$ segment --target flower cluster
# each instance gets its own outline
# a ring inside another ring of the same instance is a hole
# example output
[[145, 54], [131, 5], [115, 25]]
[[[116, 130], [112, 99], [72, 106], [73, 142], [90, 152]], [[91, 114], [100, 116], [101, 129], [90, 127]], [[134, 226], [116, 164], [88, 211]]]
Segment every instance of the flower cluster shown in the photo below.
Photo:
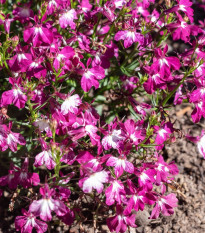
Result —
[[[168, 189], [178, 171], [174, 162], [168, 163], [164, 160], [162, 150], [167, 143], [174, 143], [181, 135], [167, 112], [167, 108], [172, 102], [176, 105], [187, 101], [193, 105], [192, 119], [195, 124], [205, 115], [205, 50], [205, 23], [201, 21], [194, 23], [194, 14], [191, 0], [166, 1], [161, 4], [154, 0], [138, 0], [134, 1], [120, 0], [101, 1], [83, 0], [44, 0], [40, 5], [35, 2], [13, 4], [7, 9], [9, 3], [5, 0], [0, 2], [2, 10], [0, 21], [1, 28], [0, 67], [1, 72], [0, 101], [0, 150], [2, 154], [10, 154], [11, 162], [8, 173], [0, 177], [1, 195], [6, 187], [17, 193], [17, 199], [27, 201], [20, 203], [22, 214], [16, 217], [15, 224], [16, 230], [27, 233], [34, 229], [39, 233], [47, 232], [48, 222], [52, 223], [57, 218], [66, 225], [79, 224], [85, 217], [82, 212], [83, 206], [90, 204], [87, 198], [91, 199], [96, 211], [93, 215], [94, 226], [96, 229], [100, 214], [105, 220], [111, 232], [125, 232], [128, 227], [136, 227], [134, 211], [143, 211], [146, 205], [152, 206], [151, 219], [159, 218], [160, 213], [166, 216], [172, 215], [177, 204], [176, 195]], [[201, 137], [185, 136], [190, 140], [196, 142], [200, 153], [205, 157], [204, 132]], [[187, 46], [185, 51], [173, 51], [169, 41], [176, 41]], [[9, 15], [7, 10], [13, 7]]]

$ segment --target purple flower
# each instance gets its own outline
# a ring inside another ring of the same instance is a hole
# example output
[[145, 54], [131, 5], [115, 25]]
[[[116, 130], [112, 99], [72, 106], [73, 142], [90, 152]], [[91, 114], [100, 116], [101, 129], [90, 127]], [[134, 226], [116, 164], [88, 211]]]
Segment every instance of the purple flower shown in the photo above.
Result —
[[151, 67], [151, 70], [153, 70], [158, 73], [159, 73], [162, 78], [170, 76], [171, 70], [179, 70], [179, 69], [181, 65], [179, 59], [175, 57], [166, 57], [165, 54], [166, 54], [168, 50], [168, 46], [166, 45], [163, 51], [160, 49], [155, 49], [155, 54], [154, 61]]
[[[92, 86], [94, 86], [96, 90], [99, 86], [99, 81], [97, 80], [103, 79], [105, 77], [105, 73], [104, 69], [100, 66], [95, 66], [95, 67], [88, 69], [90, 68], [85, 69], [85, 71], [81, 79], [81, 86], [84, 91], [87, 92], [91, 89]], [[87, 68], [91, 60], [91, 59], [88, 59], [87, 64]]]
[[87, 175], [87, 176], [79, 181], [79, 185], [83, 190], [85, 193], [89, 193], [92, 192], [93, 189], [96, 189], [98, 193], [102, 193], [104, 187], [103, 183], [107, 183], [109, 177], [108, 172], [104, 171], [106, 170], [102, 170], [100, 171], [92, 172], [88, 174]]
[[82, 100], [80, 98], [78, 94], [72, 95], [72, 96], [68, 94], [67, 98], [65, 100], [62, 104], [61, 107], [61, 111], [63, 115], [69, 114], [67, 113], [70, 112], [76, 114], [78, 113], [78, 106], [82, 104]]
[[120, 180], [115, 179], [114, 181], [114, 179], [110, 181], [111, 185], [107, 188], [105, 192], [106, 198], [106, 204], [109, 206], [113, 205], [115, 202], [115, 201], [119, 204], [123, 203], [122, 202], [125, 198], [125, 193], [126, 195], [125, 191], [124, 186]]
[[111, 217], [106, 220], [107, 222], [107, 224], [111, 232], [117, 231], [115, 232], [118, 233], [122, 233], [126, 231], [127, 230], [127, 226], [136, 227], [138, 227], [135, 224], [135, 214], [127, 214], [123, 213], [123, 210], [121, 206], [117, 205], [116, 209], [117, 215], [113, 217]]
[[71, 10], [68, 10], [59, 17], [59, 23], [62, 29], [63, 28], [67, 28], [65, 27], [70, 26], [71, 29], [75, 29], [76, 25], [74, 22], [75, 19], [78, 19], [76, 11], [73, 9], [69, 9]]
[[123, 173], [125, 171], [132, 174], [133, 172], [134, 174], [134, 166], [131, 162], [127, 161], [127, 158], [125, 156], [121, 155], [121, 156], [117, 158], [117, 157], [112, 156], [107, 160], [106, 165], [109, 166], [113, 166], [114, 168], [115, 174], [117, 178], [121, 176]]
[[42, 195], [42, 199], [33, 201], [29, 208], [29, 211], [33, 213], [34, 215], [39, 216], [40, 216], [41, 219], [45, 221], [50, 221], [52, 218], [51, 212], [54, 211], [58, 216], [62, 216], [66, 214], [67, 212], [67, 208], [65, 204], [62, 201], [53, 199], [54, 193], [55, 195], [55, 190], [49, 188], [48, 184], [45, 184], [45, 187], [40, 188], [40, 194]]
[[38, 21], [37, 17], [35, 17], [36, 23], [37, 24], [24, 30], [23, 37], [25, 42], [29, 43], [32, 42], [34, 47], [40, 46], [43, 43], [47, 44], [45, 45], [50, 45], [53, 41], [53, 34], [50, 28], [49, 30], [45, 24], [42, 24], [36, 22]]
[[22, 214], [25, 216], [17, 216], [15, 220], [15, 225], [16, 231], [21, 231], [21, 233], [32, 233], [34, 227], [37, 232], [38, 233], [42, 233], [47, 231], [47, 225], [46, 223], [41, 221], [35, 218], [37, 217], [32, 213], [28, 211], [28, 212], [24, 209], [22, 209]]
[[116, 41], [123, 40], [124, 40], [124, 47], [126, 48], [130, 47], [133, 43], [138, 42], [140, 45], [144, 43], [144, 36], [141, 34], [134, 31], [130, 31], [127, 30], [123, 31], [118, 31], [115, 36], [114, 38]]
[[150, 218], [153, 219], [155, 219], [159, 217], [160, 211], [161, 211], [163, 215], [168, 216], [172, 215], [174, 212], [174, 207], [177, 207], [177, 203], [178, 201], [175, 194], [172, 193], [166, 196], [159, 196], [157, 199], [156, 204], [152, 211]]

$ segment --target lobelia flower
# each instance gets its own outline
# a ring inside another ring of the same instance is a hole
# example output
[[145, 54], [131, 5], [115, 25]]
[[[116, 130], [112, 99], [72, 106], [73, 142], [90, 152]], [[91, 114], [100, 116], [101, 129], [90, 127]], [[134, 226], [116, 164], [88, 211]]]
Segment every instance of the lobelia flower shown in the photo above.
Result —
[[127, 48], [129, 47], [134, 43], [138, 42], [139, 44], [140, 45], [144, 43], [144, 36], [140, 33], [138, 33], [134, 30], [130, 31], [132, 30], [126, 30], [124, 31], [118, 31], [115, 35], [114, 39], [117, 41], [122, 40], [124, 40], [124, 47]]
[[[156, 175], [156, 171], [154, 169], [150, 169], [148, 164], [143, 164], [142, 167], [136, 169], [135, 171], [135, 175], [137, 175], [138, 179], [138, 183], [139, 187], [143, 187], [143, 189], [147, 191], [151, 191], [153, 187], [153, 183], [155, 182], [154, 176]], [[146, 168], [148, 168], [148, 169], [146, 171]]]
[[14, 152], [18, 151], [17, 150], [17, 144], [24, 145], [26, 144], [26, 142], [23, 136], [19, 133], [15, 133], [11, 131], [12, 124], [13, 123], [9, 122], [9, 127], [7, 129], [7, 135], [6, 139], [8, 147]]
[[156, 148], [157, 150], [161, 150], [164, 146], [164, 142], [169, 139], [170, 135], [174, 132], [173, 126], [172, 126], [171, 122], [166, 122], [168, 123], [165, 123], [163, 127], [155, 126], [154, 125], [154, 129], [157, 131], [157, 135], [155, 140], [155, 144], [157, 144]]
[[125, 139], [125, 134], [123, 130], [121, 129], [117, 129], [117, 122], [114, 121], [114, 124], [112, 121], [108, 126], [108, 130], [101, 129], [102, 133], [106, 136], [102, 138], [102, 144], [105, 150], [108, 150], [112, 148], [116, 149], [120, 149], [118, 148], [122, 147], [123, 143], [126, 138]]
[[174, 207], [177, 207], [177, 203], [178, 201], [175, 194], [172, 193], [166, 196], [158, 196], [156, 202], [156, 204], [152, 211], [150, 218], [153, 219], [155, 219], [159, 217], [160, 212], [162, 212], [163, 215], [168, 216], [172, 215], [174, 212]]
[[96, 171], [102, 170], [102, 168], [100, 158], [102, 157], [94, 157], [90, 152], [86, 151], [80, 151], [78, 155], [76, 160], [77, 160], [80, 165], [81, 163], [80, 172], [82, 176], [87, 171], [91, 169], [91, 170], [95, 172]]
[[87, 176], [82, 179], [79, 180], [79, 187], [81, 187], [83, 191], [83, 192], [88, 193], [92, 192], [93, 189], [96, 189], [98, 193], [102, 193], [104, 187], [103, 183], [107, 183], [109, 178], [109, 175], [107, 171], [103, 170], [99, 170], [94, 172], [91, 171], [86, 174]]
[[124, 124], [125, 130], [124, 130], [127, 134], [127, 135], [130, 140], [130, 142], [134, 144], [134, 145], [138, 145], [140, 142], [144, 140], [146, 136], [146, 132], [144, 128], [142, 127], [143, 121], [138, 121], [136, 124], [133, 119], [130, 119], [126, 120]]
[[190, 41], [190, 36], [191, 34], [195, 36], [197, 36], [198, 32], [198, 27], [194, 25], [189, 25], [181, 18], [183, 17], [179, 17], [179, 21], [176, 23], [172, 23], [165, 26], [172, 32], [172, 34], [173, 40], [177, 40], [181, 39], [182, 40], [186, 43]]
[[49, 149], [50, 150], [44, 150], [38, 154], [36, 155], [35, 160], [34, 166], [37, 167], [42, 166], [44, 163], [46, 167], [50, 170], [52, 170], [56, 165], [56, 161], [55, 163], [54, 158], [56, 155], [55, 153], [51, 153], [53, 152]]
[[8, 147], [6, 137], [7, 139], [7, 134], [6, 129], [7, 131], [7, 126], [2, 124], [0, 124], [0, 149], [1, 151], [5, 151]]
[[72, 95], [70, 95], [73, 93], [68, 94], [65, 100], [62, 104], [61, 107], [61, 111], [63, 115], [65, 115], [69, 113], [70, 112], [76, 114], [78, 113], [78, 105], [79, 107], [82, 103], [82, 101], [78, 94]]
[[1, 97], [1, 106], [6, 106], [12, 104], [13, 104], [20, 109], [24, 107], [27, 100], [27, 96], [24, 93], [24, 91], [22, 87], [21, 86], [22, 79], [20, 78], [17, 79], [13, 78], [9, 78], [9, 81], [13, 86], [12, 90], [7, 91], [3, 92], [2, 96]]
[[17, 168], [12, 162], [10, 165], [10, 167], [8, 173], [8, 175], [0, 177], [0, 186], [7, 186], [11, 189], [16, 189], [18, 184], [17, 182], [17, 178], [15, 174], [16, 174]]
[[137, 188], [132, 181], [128, 179], [127, 182], [129, 189], [129, 193], [127, 194], [131, 195], [131, 196], [127, 204], [127, 206], [124, 211], [124, 213], [129, 214], [131, 213], [134, 208], [135, 211], [139, 211], [139, 210], [143, 211], [144, 209], [145, 204], [153, 205], [155, 203], [156, 199], [154, 195], [150, 192], [145, 192], [147, 191], [142, 188]]
[[63, 49], [56, 54], [55, 53], [55, 58], [53, 62], [53, 65], [57, 72], [60, 69], [61, 65], [62, 64], [63, 64], [69, 61], [70, 58], [74, 57], [75, 54], [74, 49], [68, 46], [65, 46]]
[[114, 171], [117, 178], [121, 176], [122, 175], [124, 171], [130, 173], [130, 174], [134, 173], [134, 165], [130, 162], [129, 162], [124, 154], [122, 154], [118, 157], [110, 156], [107, 161], [106, 164], [107, 166], [111, 166], [114, 167]]
[[84, 114], [81, 111], [82, 118], [79, 119], [79, 124], [76, 121], [74, 124], [78, 124], [74, 129], [68, 131], [69, 135], [73, 136], [72, 139], [74, 142], [83, 137], [87, 135], [89, 136], [92, 144], [100, 146], [100, 136], [96, 133], [98, 132], [98, 128], [91, 122], [87, 119], [86, 119]]
[[56, 166], [56, 162], [54, 161], [56, 156], [55, 152], [52, 152], [51, 150], [42, 139], [40, 139], [41, 143], [41, 144], [43, 151], [41, 152], [37, 155], [36, 154], [34, 165], [36, 167], [42, 166], [44, 163], [46, 167], [50, 170], [51, 170]]
[[192, 4], [193, 3], [188, 0], [179, 0], [178, 3], [178, 5], [174, 6], [173, 7], [169, 9], [164, 11], [164, 13], [169, 13], [173, 12], [180, 11], [184, 12], [188, 17], [191, 22], [193, 22], [193, 9], [191, 8]]
[[127, 226], [130, 226], [136, 228], [137, 226], [135, 224], [135, 218], [136, 218], [135, 214], [127, 214], [123, 213], [123, 210], [121, 206], [119, 205], [116, 206], [116, 211], [117, 215], [113, 217], [107, 218], [107, 220], [106, 221], [110, 231], [113, 232], [115, 231], [117, 233], [123, 233], [127, 230]]
[[21, 7], [17, 7], [13, 10], [12, 14], [16, 17], [14, 17], [15, 20], [19, 20], [22, 23], [24, 23], [29, 20], [29, 19], [34, 17], [34, 14], [32, 9], [31, 8], [31, 3], [27, 3], [25, 4]]
[[21, 169], [15, 173], [17, 183], [21, 185], [25, 188], [31, 187], [33, 184], [33, 186], [37, 186], [40, 182], [40, 179], [38, 173], [30, 173], [28, 172], [28, 168], [29, 162], [27, 157], [24, 161], [24, 162]]
[[35, 218], [37, 216], [30, 212], [25, 210], [26, 209], [22, 209], [22, 214], [25, 216], [17, 216], [15, 220], [15, 225], [16, 231], [21, 231], [21, 233], [32, 233], [34, 227], [36, 231], [38, 233], [42, 233], [47, 231], [47, 225], [46, 223], [41, 221]]
[[57, 9], [61, 6], [60, 5], [58, 1], [59, 0], [49, 0], [48, 5], [46, 11], [47, 14], [50, 15], [54, 13], [56, 9]]
[[192, 119], [194, 123], [198, 123], [201, 119], [203, 116], [205, 119], [205, 102], [203, 101], [198, 101], [200, 102], [196, 102], [194, 103], [195, 107], [192, 113], [191, 114]]
[[119, 204], [120, 204], [125, 201], [126, 194], [124, 186], [120, 180], [114, 179], [110, 179], [109, 183], [111, 183], [111, 184], [105, 191], [106, 201], [106, 205], [110, 206], [114, 204], [115, 202], [115, 201]]
[[68, 10], [61, 14], [59, 18], [59, 23], [61, 28], [66, 28], [68, 25], [71, 29], [75, 29], [76, 28], [76, 24], [74, 22], [75, 19], [78, 19], [77, 14], [75, 10], [76, 9], [72, 9]]
[[19, 46], [17, 46], [16, 51], [16, 55], [15, 55], [9, 59], [8, 64], [11, 70], [15, 72], [25, 72], [30, 64], [31, 64], [32, 60], [32, 55], [28, 53], [24, 52], [26, 46], [23, 48], [22, 48]]
[[34, 47], [38, 47], [39, 46], [43, 43], [47, 44], [45, 45], [50, 45], [53, 41], [53, 35], [52, 30], [49, 29], [46, 25], [47, 24], [38, 23], [38, 19], [36, 15], [34, 18], [35, 23], [36, 22], [35, 26], [30, 27], [24, 30], [23, 36], [24, 40], [26, 43], [30, 43], [32, 42]]
[[42, 195], [42, 199], [38, 200], [34, 200], [31, 204], [29, 208], [29, 211], [35, 215], [38, 216], [40, 216], [41, 219], [45, 221], [50, 221], [52, 218], [51, 212], [53, 211], [59, 216], [64, 216], [67, 212], [67, 208], [65, 204], [61, 201], [56, 199], [53, 199], [54, 193], [55, 195], [55, 190], [49, 188], [48, 184], [45, 184], [45, 186], [40, 188], [40, 194]]
[[83, 75], [81, 79], [81, 86], [84, 91], [87, 92], [91, 89], [92, 86], [94, 86], [96, 90], [99, 86], [99, 80], [103, 79], [105, 77], [105, 73], [104, 69], [100, 66], [96, 66], [92, 68], [89, 69], [88, 66], [89, 66], [91, 62], [91, 58], [89, 58], [87, 62], [87, 68], [83, 73]]
[[170, 178], [171, 175], [175, 175], [178, 174], [178, 169], [176, 165], [172, 162], [169, 164], [165, 163], [163, 157], [161, 155], [158, 157], [158, 161], [156, 161], [155, 165], [156, 177], [155, 175], [156, 184], [159, 185], [160, 185], [161, 182], [166, 182], [168, 181], [168, 177]]
[[171, 72], [171, 68], [173, 70], [179, 70], [181, 65], [179, 59], [175, 57], [166, 57], [165, 54], [167, 53], [168, 49], [168, 45], [166, 45], [163, 51], [160, 49], [159, 48], [155, 49], [155, 56], [153, 60], [153, 64], [151, 66], [150, 70], [155, 70], [155, 72], [159, 73], [162, 78], [167, 77], [169, 77]]

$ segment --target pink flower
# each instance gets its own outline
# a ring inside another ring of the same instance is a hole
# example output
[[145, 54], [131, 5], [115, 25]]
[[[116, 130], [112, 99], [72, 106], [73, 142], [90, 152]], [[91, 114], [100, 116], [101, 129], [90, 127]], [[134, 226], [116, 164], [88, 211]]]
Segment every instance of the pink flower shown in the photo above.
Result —
[[40, 188], [40, 194], [41, 194], [43, 198], [42, 199], [33, 201], [29, 208], [29, 211], [35, 215], [38, 216], [40, 216], [41, 219], [45, 221], [49, 221], [52, 219], [51, 212], [54, 211], [58, 216], [62, 216], [66, 214], [67, 212], [67, 208], [63, 202], [62, 201], [53, 199], [53, 196], [55, 193], [54, 189], [50, 189], [48, 185], [49, 184], [45, 184], [45, 187]]
[[[103, 79], [105, 77], [105, 73], [104, 69], [100, 66], [95, 66], [95, 67], [88, 69], [90, 68], [85, 69], [85, 71], [81, 79], [81, 86], [84, 91], [87, 92], [90, 90], [92, 86], [94, 86], [96, 90], [99, 86], [99, 80]], [[88, 59], [87, 63], [87, 67], [88, 67], [90, 62], [91, 62], [91, 59]]]
[[24, 145], [26, 144], [26, 142], [23, 136], [19, 133], [15, 133], [10, 130], [12, 126], [12, 123], [11, 125], [10, 123], [9, 128], [7, 128], [7, 137], [6, 139], [8, 147], [14, 152], [17, 151], [17, 144]]
[[121, 156], [117, 158], [117, 157], [112, 156], [107, 160], [106, 165], [109, 166], [113, 166], [114, 168], [115, 174], [117, 178], [121, 176], [123, 173], [123, 171], [125, 171], [132, 174], [133, 172], [134, 174], [134, 166], [131, 162], [127, 161], [127, 160], [126, 156], [122, 155]]
[[9, 78], [9, 82], [13, 85], [13, 89], [8, 91], [3, 92], [1, 99], [1, 106], [6, 106], [12, 104], [13, 104], [20, 109], [24, 107], [27, 100], [27, 96], [25, 94], [23, 88], [20, 86], [21, 80], [22, 82], [21, 78], [18, 78], [17, 80], [13, 78]]
[[59, 17], [59, 23], [62, 29], [63, 28], [67, 28], [65, 27], [70, 26], [71, 29], [75, 29], [76, 25], [74, 22], [75, 19], [78, 19], [76, 11], [73, 9], [69, 9], [71, 10], [68, 10]]
[[111, 185], [105, 190], [106, 200], [106, 204], [109, 206], [113, 205], [115, 202], [115, 201], [119, 204], [121, 204], [125, 198], [125, 193], [126, 195], [125, 191], [124, 186], [120, 180], [118, 180], [114, 179], [110, 181]]
[[56, 166], [56, 162], [54, 161], [55, 159], [56, 154], [54, 153], [49, 149], [50, 150], [44, 150], [37, 155], [36, 154], [34, 166], [37, 167], [42, 166], [44, 163], [46, 167], [50, 170], [51, 170]]
[[46, 223], [41, 221], [35, 218], [37, 217], [32, 213], [28, 212], [24, 209], [22, 209], [22, 214], [25, 216], [17, 216], [15, 220], [15, 225], [16, 231], [21, 231], [21, 233], [32, 233], [34, 227], [37, 233], [42, 233], [47, 231], [47, 225]]
[[172, 193], [166, 196], [159, 196], [157, 200], [156, 204], [152, 211], [150, 218], [153, 219], [159, 218], [158, 217], [161, 211], [163, 215], [168, 216], [172, 215], [174, 212], [174, 207], [177, 207], [177, 203], [178, 201], [175, 194]]
[[68, 46], [65, 46], [62, 50], [55, 55], [55, 59], [54, 60], [53, 65], [57, 72], [59, 70], [61, 66], [65, 63], [68, 63], [69, 61], [69, 59], [73, 58], [75, 54], [74, 49]]
[[174, 131], [172, 124], [169, 122], [167, 123], [165, 123], [163, 127], [156, 126], [154, 127], [157, 131], [157, 135], [155, 140], [155, 144], [157, 144], [156, 148], [157, 150], [161, 150], [164, 146], [164, 142], [169, 139], [170, 136]]
[[129, 120], [126, 120], [124, 124], [125, 128], [125, 132], [127, 132], [127, 134], [130, 140], [130, 142], [134, 144], [134, 145], [138, 145], [141, 141], [145, 139], [146, 135], [146, 133], [145, 129], [143, 129], [141, 125], [143, 123], [139, 121], [140, 122], [135, 123], [134, 120], [127, 119]]
[[24, 162], [21, 169], [15, 173], [16, 179], [18, 184], [22, 185], [25, 188], [31, 187], [32, 185], [36, 186], [40, 183], [40, 179], [38, 173], [32, 173], [28, 172], [28, 168], [29, 162], [27, 157], [24, 161]]
[[154, 71], [160, 74], [162, 78], [170, 76], [171, 70], [179, 70], [179, 69], [181, 65], [179, 59], [175, 57], [166, 57], [165, 54], [166, 54], [168, 50], [168, 46], [166, 44], [163, 51], [160, 49], [155, 49], [155, 54], [154, 61], [151, 67], [151, 70], [156, 70]]
[[124, 47], [126, 48], [130, 47], [133, 43], [138, 42], [140, 45], [144, 43], [144, 36], [141, 34], [134, 31], [130, 31], [127, 30], [123, 31], [118, 31], [115, 36], [114, 38], [116, 41], [123, 40], [124, 40]]
[[205, 160], [205, 136], [204, 131], [202, 131], [202, 135], [201, 136], [197, 141], [197, 147], [199, 152], [204, 158]]
[[84, 178], [79, 181], [79, 185], [83, 190], [85, 193], [89, 193], [92, 192], [93, 189], [96, 189], [98, 193], [102, 193], [104, 187], [103, 183], [107, 183], [108, 181], [109, 175], [107, 174], [109, 173], [104, 170], [100, 171], [96, 171], [86, 175], [88, 176]]
[[131, 180], [129, 180], [127, 181], [129, 189], [131, 196], [124, 211], [124, 213], [130, 214], [132, 211], [133, 208], [135, 211], [139, 211], [139, 210], [143, 211], [144, 209], [145, 204], [149, 204], [150, 205], [154, 204], [156, 200], [155, 196], [151, 193], [147, 192], [142, 188], [137, 188]]
[[25, 29], [23, 35], [24, 41], [28, 43], [32, 42], [34, 46], [35, 47], [39, 46], [43, 43], [50, 45], [53, 41], [53, 34], [51, 30], [46, 27], [46, 25], [36, 23], [38, 21], [35, 15], [36, 24], [35, 26]]
[[78, 94], [72, 95], [72, 96], [68, 94], [68, 96], [62, 104], [61, 107], [61, 111], [63, 115], [69, 114], [67, 113], [70, 112], [76, 114], [78, 113], [78, 105], [79, 107], [82, 103], [82, 101]]
[[15, 174], [17, 170], [17, 167], [13, 165], [15, 164], [11, 163], [10, 166], [8, 173], [8, 175], [0, 177], [0, 186], [4, 186], [9, 185], [7, 186], [11, 189], [16, 189], [18, 184], [17, 182], [17, 178]]
[[194, 123], [198, 123], [203, 116], [205, 119], [205, 102], [200, 101], [195, 103], [195, 107], [192, 113], [191, 114], [192, 119]]
[[123, 213], [123, 210], [121, 206], [117, 205], [116, 209], [117, 215], [113, 217], [111, 217], [106, 220], [107, 222], [107, 224], [111, 232], [115, 232], [114, 231], [117, 233], [121, 232], [122, 233], [126, 231], [127, 230], [127, 226], [136, 227], [138, 227], [135, 224], [135, 214], [127, 214]]

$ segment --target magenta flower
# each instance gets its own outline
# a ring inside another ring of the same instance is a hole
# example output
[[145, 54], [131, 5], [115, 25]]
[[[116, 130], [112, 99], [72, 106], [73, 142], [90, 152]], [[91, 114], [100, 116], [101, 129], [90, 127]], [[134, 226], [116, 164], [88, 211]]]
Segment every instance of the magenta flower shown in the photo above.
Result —
[[200, 101], [193, 104], [195, 104], [195, 107], [192, 113], [191, 114], [192, 119], [194, 123], [198, 123], [203, 116], [205, 119], [205, 102]]
[[29, 162], [27, 157], [24, 161], [24, 162], [21, 169], [15, 173], [16, 179], [18, 184], [22, 185], [25, 188], [31, 187], [32, 185], [36, 186], [40, 183], [40, 179], [38, 173], [32, 173], [28, 172], [28, 168]]
[[164, 146], [164, 142], [170, 138], [170, 136], [174, 131], [172, 124], [169, 122], [167, 123], [165, 123], [163, 127], [155, 126], [154, 127], [156, 131], [157, 129], [157, 135], [155, 140], [155, 144], [157, 144], [156, 148], [157, 150], [161, 150]]
[[133, 43], [138, 42], [140, 45], [144, 43], [144, 36], [141, 34], [134, 31], [130, 31], [127, 30], [123, 31], [118, 31], [115, 36], [114, 38], [116, 41], [123, 40], [124, 40], [124, 47], [126, 48], [130, 47]]
[[109, 166], [110, 166], [114, 167], [114, 171], [117, 178], [121, 176], [123, 173], [125, 171], [132, 174], [133, 172], [134, 174], [134, 166], [131, 162], [127, 161], [127, 160], [126, 156], [122, 154], [121, 156], [117, 157], [112, 156], [107, 160], [106, 165]]
[[24, 108], [25, 104], [27, 100], [27, 96], [25, 95], [24, 90], [20, 85], [21, 81], [22, 81], [21, 78], [18, 78], [17, 80], [13, 78], [9, 78], [9, 82], [13, 85], [13, 89], [8, 91], [3, 92], [1, 99], [1, 106], [6, 106], [12, 104], [13, 104], [20, 109], [20, 108]]
[[12, 162], [10, 165], [10, 167], [8, 173], [8, 175], [0, 177], [0, 186], [7, 186], [7, 184], [9, 188], [12, 189], [16, 189], [18, 184], [17, 182], [17, 178], [15, 174], [16, 174], [17, 168]]
[[63, 115], [69, 114], [67, 113], [70, 112], [76, 114], [78, 113], [78, 105], [79, 107], [82, 103], [82, 101], [78, 94], [72, 95], [72, 96], [68, 94], [67, 98], [65, 100], [62, 104], [61, 107], [61, 111]]
[[34, 166], [37, 167], [42, 166], [44, 163], [46, 167], [50, 170], [51, 170], [56, 166], [56, 162], [54, 161], [56, 154], [54, 153], [49, 149], [50, 150], [44, 150], [37, 155], [36, 154]]
[[75, 19], [78, 19], [76, 11], [73, 9], [69, 9], [71, 10], [68, 10], [59, 17], [59, 23], [61, 27], [62, 28], [66, 28], [68, 25], [71, 29], [75, 29], [76, 25], [74, 22]]
[[32, 233], [34, 227], [36, 231], [38, 233], [42, 233], [47, 231], [47, 225], [46, 223], [41, 221], [35, 218], [37, 217], [32, 213], [28, 211], [28, 212], [24, 209], [22, 209], [22, 214], [25, 216], [17, 216], [15, 220], [15, 225], [16, 231], [21, 231], [21, 233]]
[[142, 126], [143, 125], [139, 125], [143, 122], [139, 122], [135, 123], [134, 120], [130, 119], [129, 119], [125, 121], [124, 125], [125, 129], [126, 134], [127, 133], [129, 140], [130, 138], [130, 143], [133, 143], [134, 145], [138, 145], [141, 141], [145, 139], [146, 135], [146, 133]]
[[147, 192], [142, 188], [137, 188], [131, 180], [129, 180], [127, 181], [129, 189], [131, 196], [127, 204], [127, 206], [124, 211], [124, 213], [130, 214], [134, 208], [135, 211], [139, 211], [139, 210], [143, 211], [144, 209], [145, 204], [153, 205], [154, 204], [156, 200], [155, 196], [151, 193]]
[[96, 90], [99, 86], [99, 80], [103, 79], [105, 77], [105, 73], [104, 69], [100, 66], [96, 66], [92, 68], [89, 69], [88, 67], [91, 61], [91, 59], [88, 59], [87, 64], [87, 68], [83, 74], [82, 78], [81, 79], [81, 86], [84, 91], [87, 92], [91, 89], [92, 86], [96, 87], [95, 88]]
[[162, 182], [167, 182], [168, 176], [169, 178], [171, 174], [174, 175], [178, 174], [178, 170], [177, 166], [173, 163], [167, 164], [164, 160], [162, 156], [159, 156], [158, 160], [155, 165], [156, 177], [155, 176], [156, 184], [160, 185], [159, 184]]
[[67, 212], [67, 208], [65, 204], [62, 201], [53, 199], [53, 197], [55, 193], [54, 189], [50, 189], [48, 185], [49, 184], [45, 184], [45, 187], [40, 188], [40, 194], [42, 195], [42, 199], [33, 201], [30, 206], [29, 209], [30, 212], [37, 216], [40, 216], [41, 219], [45, 221], [50, 221], [52, 218], [51, 212], [54, 211], [58, 216], [62, 216], [66, 214]]
[[53, 34], [51, 30], [47, 28], [48, 27], [44, 24], [37, 23], [38, 20], [36, 16], [35, 17], [36, 25], [32, 27], [25, 29], [23, 35], [24, 41], [28, 43], [32, 42], [34, 46], [35, 47], [39, 46], [43, 43], [47, 44], [45, 45], [50, 45], [53, 41]]
[[107, 183], [109, 177], [108, 172], [104, 171], [106, 170], [103, 170], [99, 171], [88, 173], [86, 177], [80, 180], [79, 181], [79, 185], [85, 193], [89, 193], [92, 192], [93, 189], [96, 189], [98, 193], [102, 193], [104, 187], [103, 183]]
[[127, 214], [123, 213], [123, 210], [121, 206], [117, 205], [116, 210], [117, 215], [113, 217], [111, 217], [106, 220], [107, 222], [107, 224], [111, 232], [122, 233], [126, 231], [127, 230], [127, 226], [136, 227], [138, 227], [135, 224], [135, 214]]
[[166, 196], [159, 196], [156, 202], [156, 204], [152, 211], [150, 218], [153, 219], [155, 219], [159, 217], [160, 211], [161, 211], [163, 215], [168, 216], [172, 215], [174, 212], [174, 207], [177, 207], [177, 203], [178, 201], [175, 194], [172, 193]]
[[55, 55], [55, 59], [54, 60], [53, 65], [56, 70], [57, 72], [63, 64], [69, 61], [69, 59], [71, 59], [75, 54], [74, 49], [68, 46], [65, 46], [62, 50]]
[[120, 180], [114, 180], [114, 179], [110, 181], [111, 185], [105, 190], [106, 200], [106, 204], [109, 206], [113, 205], [115, 202], [115, 201], [119, 204], [120, 204], [125, 200], [125, 196], [126, 192], [125, 191], [124, 186]]
[[202, 134], [200, 138], [198, 138], [197, 143], [197, 147], [200, 154], [205, 158], [205, 135], [203, 130], [202, 133]]
[[12, 124], [10, 122], [9, 127], [8, 129], [7, 127], [7, 137], [6, 139], [8, 147], [14, 152], [17, 151], [17, 144], [24, 145], [26, 144], [26, 142], [23, 136], [19, 133], [15, 133], [11, 131]]
[[180, 63], [179, 59], [175, 57], [166, 57], [165, 54], [166, 54], [168, 50], [168, 46], [166, 44], [163, 51], [160, 49], [155, 49], [155, 56], [153, 62], [153, 63], [151, 66], [151, 70], [153, 70], [158, 73], [159, 73], [162, 78], [170, 76], [171, 70], [179, 70], [180, 66], [181, 66]]

